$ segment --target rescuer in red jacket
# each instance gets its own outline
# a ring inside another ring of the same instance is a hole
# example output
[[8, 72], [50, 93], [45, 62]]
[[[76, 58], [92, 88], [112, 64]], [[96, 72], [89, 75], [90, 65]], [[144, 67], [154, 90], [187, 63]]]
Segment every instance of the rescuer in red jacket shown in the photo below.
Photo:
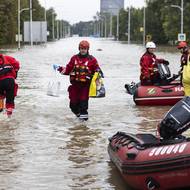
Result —
[[97, 61], [93, 56], [89, 54], [89, 49], [90, 45], [88, 41], [82, 40], [79, 44], [79, 53], [76, 55], [72, 56], [69, 62], [66, 66], [67, 67], [60, 67], [59, 66], [58, 71], [65, 75], [70, 75], [70, 80], [71, 84], [68, 89], [70, 102], [70, 108], [73, 113], [81, 120], [88, 120], [88, 110], [89, 90], [90, 84], [92, 77], [95, 71], [96, 72], [101, 71]]
[[180, 42], [179, 43], [177, 47], [180, 51], [182, 55], [181, 56], [180, 62], [181, 72], [183, 71], [183, 66], [186, 65], [187, 65], [188, 53], [188, 48], [189, 50], [187, 43], [188, 42], [182, 41]]
[[160, 77], [158, 71], [157, 64], [163, 63], [168, 65], [169, 63], [169, 62], [163, 59], [157, 59], [155, 54], [154, 53], [155, 48], [156, 50], [156, 46], [154, 42], [147, 42], [146, 47], [146, 51], [142, 57], [141, 56], [140, 63], [141, 71], [140, 80], [142, 85], [151, 85], [157, 83], [159, 83], [160, 79]]
[[[0, 55], [0, 96], [6, 98], [6, 106], [5, 104], [7, 116], [11, 116], [14, 108], [15, 108], [14, 99], [17, 94], [18, 85], [16, 84], [15, 80], [17, 77], [17, 73], [20, 67], [19, 65], [20, 65], [18, 61], [14, 58], [13, 57], [1, 54]], [[2, 111], [1, 109], [0, 111]]]

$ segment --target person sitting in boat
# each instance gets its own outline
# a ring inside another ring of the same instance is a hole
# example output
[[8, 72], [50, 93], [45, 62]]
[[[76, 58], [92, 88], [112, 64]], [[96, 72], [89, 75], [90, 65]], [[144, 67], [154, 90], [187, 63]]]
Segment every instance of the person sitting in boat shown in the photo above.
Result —
[[147, 42], [146, 47], [146, 51], [141, 58], [140, 61], [141, 72], [140, 79], [142, 85], [152, 85], [158, 83], [158, 85], [161, 81], [161, 78], [159, 73], [158, 70], [158, 64], [164, 64], [169, 65], [169, 62], [166, 60], [162, 59], [158, 59], [154, 53], [154, 52], [156, 48], [156, 44], [153, 42]]
[[[17, 93], [18, 86], [15, 81], [15, 80], [17, 77], [17, 73], [20, 67], [20, 63], [14, 58], [13, 57], [1, 54], [0, 55], [0, 97], [3, 98], [5, 97], [6, 99], [6, 103], [5, 105], [6, 109], [6, 113], [9, 118], [12, 114], [14, 107], [15, 109], [14, 99]], [[3, 111], [1, 108], [0, 111]]]

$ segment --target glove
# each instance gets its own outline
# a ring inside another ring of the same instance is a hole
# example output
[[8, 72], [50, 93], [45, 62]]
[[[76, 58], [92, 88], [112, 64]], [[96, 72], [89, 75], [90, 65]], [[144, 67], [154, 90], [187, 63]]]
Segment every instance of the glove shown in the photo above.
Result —
[[61, 74], [65, 74], [66, 68], [61, 66], [60, 65], [58, 69], [57, 69]]
[[53, 64], [53, 68], [56, 72], [57, 69], [58, 71], [60, 67], [62, 67], [56, 64]]
[[169, 61], [165, 60], [162, 62], [167, 65], [169, 65]]

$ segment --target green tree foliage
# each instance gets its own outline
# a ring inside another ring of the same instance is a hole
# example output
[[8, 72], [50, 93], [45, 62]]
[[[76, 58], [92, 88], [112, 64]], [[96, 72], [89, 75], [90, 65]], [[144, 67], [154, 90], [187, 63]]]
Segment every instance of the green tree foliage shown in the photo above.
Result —
[[143, 32], [139, 30], [143, 27], [143, 13], [142, 9], [137, 9], [131, 8], [131, 32], [130, 30], [131, 34], [131, 41], [142, 42], [143, 38]]
[[9, 44], [14, 43], [15, 39], [15, 34], [17, 30], [16, 25], [17, 25], [16, 14], [16, 8], [15, 10], [16, 5], [16, 1], [8, 0], [1, 0], [0, 3], [0, 26], [1, 24], [0, 31], [0, 44], [4, 44], [9, 43]]
[[119, 40], [122, 40], [123, 41], [127, 39], [127, 13], [123, 8], [121, 11], [120, 9], [119, 18]]
[[[5, 44], [14, 44], [15, 42], [15, 37], [18, 31], [18, 0], [0, 0], [0, 45]], [[32, 0], [33, 16], [33, 21], [44, 21], [45, 19], [45, 11], [44, 7], [41, 6], [38, 0]], [[53, 8], [46, 10], [47, 21], [47, 24], [48, 30], [50, 34], [47, 39], [52, 39], [52, 25], [53, 19], [56, 20], [56, 16], [55, 12]], [[23, 34], [24, 22], [30, 20], [30, 17], [29, 10], [24, 10], [26, 11], [21, 11], [20, 17], [21, 25], [21, 34]], [[29, 0], [20, 0], [20, 10], [22, 10], [26, 8], [29, 8]], [[69, 26], [69, 23], [65, 21], [62, 21], [65, 26]], [[52, 20], [52, 15], [54, 15], [54, 17]], [[55, 36], [56, 34], [56, 28], [55, 30]]]
[[80, 22], [76, 24], [72, 27], [72, 33], [74, 34], [78, 34], [80, 36], [88, 36], [93, 35], [93, 22], [89, 21], [91, 22]]
[[163, 26], [164, 22], [163, 23], [162, 11], [164, 7], [164, 0], [150, 0], [147, 2], [146, 15], [146, 34], [150, 34], [151, 35], [153, 40], [157, 43], [166, 43], [168, 39], [166, 37]]
[[[180, 17], [181, 13], [180, 9], [178, 8], [171, 7], [171, 4], [181, 6], [181, 0], [146, 0], [146, 35], [151, 35], [153, 40], [157, 43], [164, 44], [177, 41], [177, 34], [181, 31], [180, 27], [181, 23]], [[17, 25], [18, 7], [17, 6], [18, 0], [0, 0], [0, 44], [11, 44], [15, 43], [15, 36], [18, 30]], [[97, 23], [103, 23], [100, 12], [96, 14], [94, 21], [84, 22], [80, 22], [72, 26], [72, 32], [81, 36], [92, 35], [98, 30], [100, 35], [105, 36], [105, 25]], [[143, 32], [139, 29], [143, 27], [143, 8], [137, 9], [132, 7], [130, 8], [131, 18], [131, 26], [130, 35], [131, 41], [136, 42], [142, 42], [143, 38]], [[128, 10], [120, 10], [119, 17], [119, 40], [127, 40], [128, 38], [127, 31], [128, 33]], [[184, 0], [184, 33], [186, 33], [187, 41], [190, 41], [190, 0]], [[33, 6], [33, 21], [43, 21], [45, 18], [45, 9], [40, 5], [39, 0], [32, 0]], [[48, 37], [49, 40], [53, 38], [53, 21], [56, 21], [56, 14], [53, 8], [46, 11], [47, 19], [48, 30], [50, 34]], [[21, 32], [23, 35], [23, 25], [24, 21], [29, 21], [29, 11], [23, 11], [21, 14]], [[117, 16], [113, 16], [112, 23], [112, 33], [117, 39]], [[106, 17], [106, 21], [107, 31], [106, 36], [109, 35], [111, 26], [110, 21], [111, 16], [108, 12], [108, 14], [104, 13]], [[21, 9], [25, 8], [29, 8], [29, 0], [21, 0]], [[68, 29], [69, 23], [63, 20], [59, 22], [61, 22], [65, 29], [65, 34]], [[56, 30], [56, 24], [55, 24], [54, 32], [56, 37], [57, 28]], [[96, 23], [96, 26], [93, 24]]]

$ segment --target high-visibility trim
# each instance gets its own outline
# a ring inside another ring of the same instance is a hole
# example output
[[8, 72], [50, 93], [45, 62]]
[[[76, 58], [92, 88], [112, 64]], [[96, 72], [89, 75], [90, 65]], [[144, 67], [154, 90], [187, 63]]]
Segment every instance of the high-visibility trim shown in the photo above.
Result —
[[82, 114], [78, 117], [81, 119], [87, 119], [88, 118], [88, 114]]

